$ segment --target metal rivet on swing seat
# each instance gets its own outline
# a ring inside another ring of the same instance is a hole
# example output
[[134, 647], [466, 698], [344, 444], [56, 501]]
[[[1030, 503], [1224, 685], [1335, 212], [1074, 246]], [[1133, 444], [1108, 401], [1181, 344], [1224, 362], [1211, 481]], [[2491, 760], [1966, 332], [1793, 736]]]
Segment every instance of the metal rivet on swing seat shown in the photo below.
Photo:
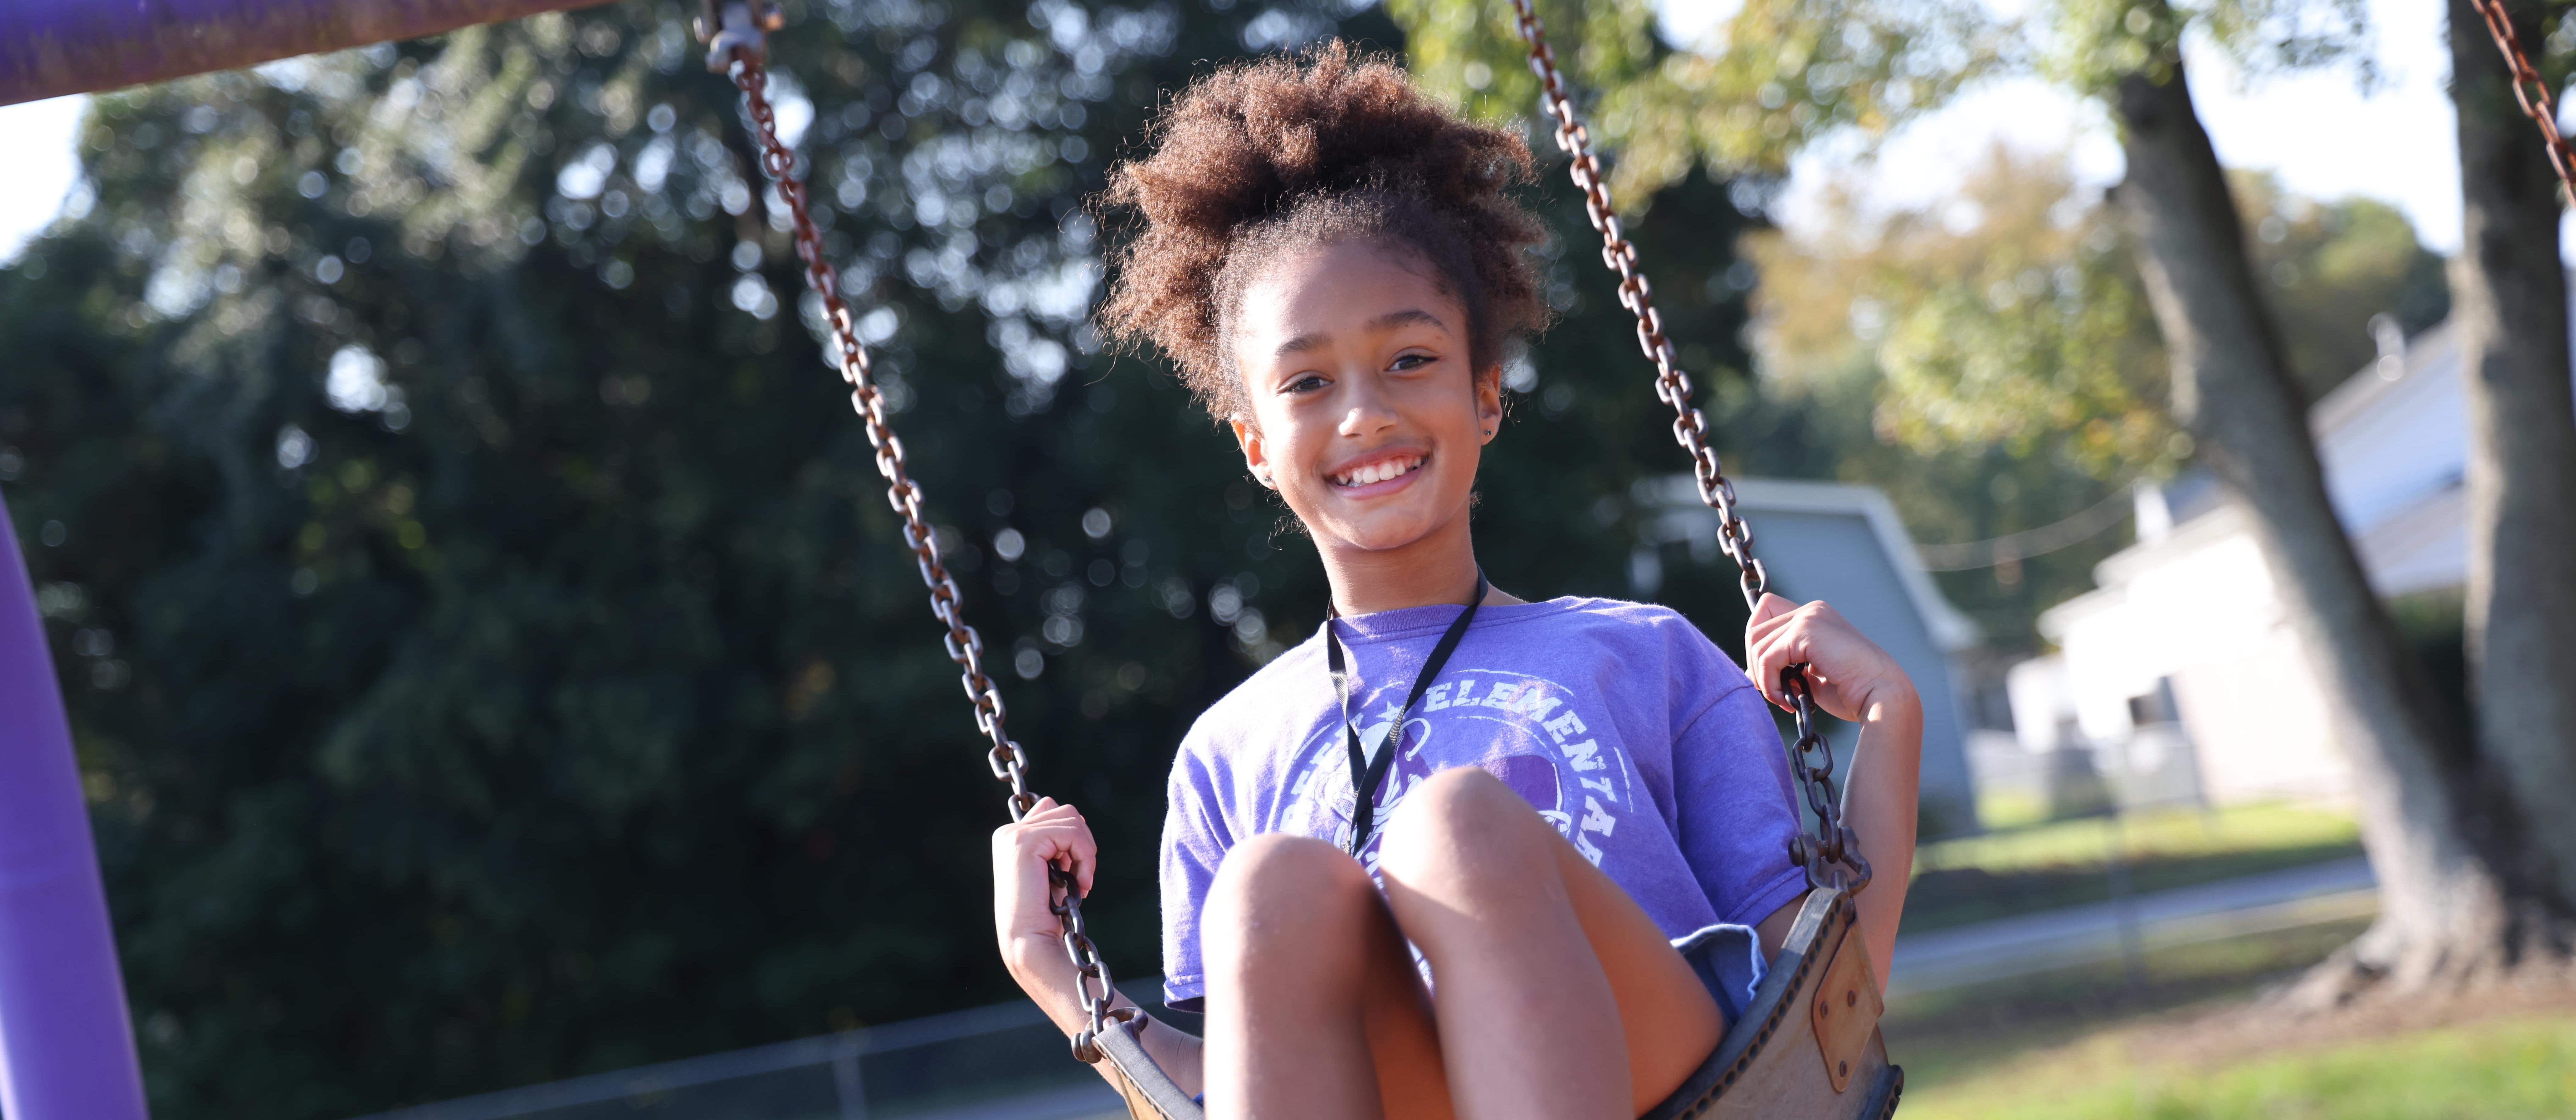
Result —
[[[1833, 950], [1812, 1005], [1811, 1017], [1821, 1065], [1835, 1094], [1841, 1094], [1851, 1087], [1853, 1062], [1862, 1060], [1884, 1009], [1877, 996], [1878, 988], [1864, 942], [1856, 934], [1847, 932]], [[1833, 989], [1843, 988], [1848, 1015], [1835, 1016], [1831, 1009]], [[1859, 1007], [1863, 991], [1872, 997], [1866, 1010]]]

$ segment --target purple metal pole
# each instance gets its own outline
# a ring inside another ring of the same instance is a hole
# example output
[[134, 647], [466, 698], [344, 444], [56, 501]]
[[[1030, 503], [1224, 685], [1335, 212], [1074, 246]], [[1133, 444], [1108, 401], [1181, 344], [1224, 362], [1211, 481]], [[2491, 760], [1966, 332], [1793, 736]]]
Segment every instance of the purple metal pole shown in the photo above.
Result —
[[594, 5], [606, 0], [0, 0], [0, 105], [167, 80], [212, 71], [236, 69], [283, 58], [437, 34], [471, 25], [514, 19], [541, 12]]
[[0, 1111], [10, 1120], [147, 1120], [147, 1112], [105, 897], [64, 709], [28, 577], [4, 499], [0, 499], [0, 659]]

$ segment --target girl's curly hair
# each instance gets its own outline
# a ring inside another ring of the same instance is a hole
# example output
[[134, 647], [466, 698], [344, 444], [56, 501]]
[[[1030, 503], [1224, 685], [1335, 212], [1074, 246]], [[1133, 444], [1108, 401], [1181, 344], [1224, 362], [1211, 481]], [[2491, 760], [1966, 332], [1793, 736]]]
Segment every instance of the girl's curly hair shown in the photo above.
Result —
[[1473, 369], [1491, 369], [1509, 342], [1544, 326], [1549, 314], [1528, 249], [1546, 237], [1544, 227], [1507, 192], [1532, 177], [1532, 155], [1516, 134], [1462, 119], [1414, 89], [1402, 68], [1382, 60], [1357, 57], [1338, 39], [1301, 58], [1275, 57], [1226, 66], [1193, 83], [1149, 128], [1150, 155], [1112, 168], [1104, 202], [1141, 213], [1144, 229], [1113, 255], [1117, 277], [1099, 317], [1105, 334], [1122, 342], [1150, 342], [1172, 355], [1199, 401], [1218, 417], [1250, 414], [1224, 340], [1242, 289], [1257, 276], [1255, 265], [1302, 247], [1356, 238], [1395, 245], [1413, 255], [1467, 311]]

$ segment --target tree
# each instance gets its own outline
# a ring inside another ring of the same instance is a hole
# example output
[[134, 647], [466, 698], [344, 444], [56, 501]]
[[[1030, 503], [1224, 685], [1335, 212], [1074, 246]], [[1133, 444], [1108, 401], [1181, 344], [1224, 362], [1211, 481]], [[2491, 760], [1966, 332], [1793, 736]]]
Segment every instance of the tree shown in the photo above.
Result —
[[[1747, 239], [1747, 258], [1757, 272], [1755, 341], [1770, 394], [1809, 409], [1849, 411], [1834, 473], [1886, 487], [1921, 542], [1993, 538], [2061, 521], [2106, 501], [2134, 478], [2161, 478], [2188, 460], [2189, 441], [2167, 419], [2164, 355], [2127, 239], [2110, 204], [2075, 185], [2062, 157], [2020, 154], [1996, 145], [1951, 199], [1921, 208], [1873, 214], [1854, 202], [1864, 171], [1831, 188], [1800, 231], [1762, 231]], [[2440, 262], [2392, 207], [2362, 198], [2321, 203], [2284, 194], [2267, 174], [2232, 173], [2231, 184], [2254, 229], [2254, 261], [2299, 379], [2313, 397], [2356, 375], [2375, 351], [2369, 328], [2382, 313], [2407, 333], [2430, 326], [2448, 306]], [[2033, 642], [2038, 611], [2090, 588], [2092, 565], [2126, 539], [2106, 532], [2082, 547], [1942, 577], [1946, 589], [2003, 643]]]
[[[2457, 327], [2472, 433], [2466, 479], [2470, 542], [2466, 621], [2484, 801], [2518, 806], [2519, 827], [2502, 827], [2495, 841], [2510, 870], [2562, 917], [2576, 908], [2576, 828], [2566, 827], [2558, 793], [2576, 787], [2576, 699], [2565, 683], [2576, 678], [2576, 566], [2567, 561], [2576, 540], [2576, 409], [2570, 398], [2567, 293], [2561, 255], [2558, 188], [2539, 140], [2515, 108], [2509, 72], [2473, 6], [2454, 2], [2449, 17], [2464, 207], [2464, 248], [2453, 268]], [[2508, 7], [2523, 44], [2543, 44], [2543, 9], [2523, 3]]]
[[[1676, 50], [1656, 35], [1654, 11], [1642, 0], [1581, 4], [1563, 0], [1534, 0], [1564, 69], [1613, 157], [1611, 183], [1618, 195], [1641, 203], [1653, 190], [1683, 177], [1703, 161], [1729, 176], [1781, 174], [1791, 154], [1820, 137], [1850, 128], [1876, 136], [1947, 100], [1963, 85], [2019, 53], [2013, 29], [1994, 24], [1977, 4], [1949, 0], [1748, 0], [1703, 49]], [[1537, 92], [1509, 4], [1454, 0], [1391, 0], [1389, 10], [1405, 33], [1418, 78], [1481, 115], [1510, 118], [1531, 112]]]
[[2177, 13], [2153, 2], [2114, 15], [2109, 8], [2077, 11], [2112, 64], [2092, 72], [2122, 126], [2129, 173], [2117, 197], [2141, 250], [2142, 271], [2173, 362], [2175, 411], [2201, 447], [2202, 458], [2245, 509], [2294, 626], [2326, 687], [2329, 711], [2354, 766], [2364, 838], [2381, 884], [2382, 912], [2372, 929], [2316, 975], [2309, 997], [2342, 999], [2352, 982], [2392, 977], [2401, 990], [2445, 976], [2471, 975], [2509, 955], [2514, 933], [2508, 914], [2518, 884], [2491, 829], [2493, 805], [2483, 797], [2473, 753], [2437, 703], [2423, 669], [2408, 655], [2384, 606], [2372, 591], [2327, 499], [2306, 420], [2305, 403], [2283, 359], [2276, 329], [2263, 315], [2239, 217], [2183, 79]]
[[[1798, 231], [1766, 231], [1748, 238], [1746, 252], [1756, 271], [1754, 342], [1770, 397], [1840, 416], [1834, 475], [1886, 487], [1918, 541], [1934, 544], [1999, 537], [2049, 524], [2115, 497], [2137, 476], [2163, 474], [2184, 447], [2164, 415], [2158, 343], [2118, 224], [2102, 205], [2084, 199], [2061, 158], [2020, 155], [1998, 144], [1969, 177], [1959, 197], [1939, 206], [1879, 215], [1862, 211], [1849, 188], [1834, 188], [1817, 218]], [[2088, 588], [2092, 566], [2125, 540], [2107, 532], [2078, 547], [1941, 577], [1946, 592], [1975, 615], [1998, 644], [2033, 646], [2038, 611]]]
[[[1008, 999], [989, 941], [984, 840], [1002, 808], [857, 423], [806, 327], [792, 250], [751, 164], [731, 85], [701, 69], [682, 3], [632, 3], [98, 98], [83, 143], [92, 206], [0, 272], [0, 463], [63, 673], [157, 1113], [331, 1117]], [[1224, 437], [1158, 362], [1088, 352], [1100, 229], [1081, 204], [1157, 99], [1215, 60], [1332, 33], [1397, 46], [1383, 15], [1332, 6], [1129, 7], [1007, 0], [926, 5], [795, 3], [773, 47], [781, 101], [909, 451], [1043, 790], [1079, 799], [1106, 846], [1092, 928], [1121, 978], [1157, 971], [1152, 857], [1170, 751], [1203, 706], [1322, 619], [1321, 574]], [[1550, 267], [1562, 323], [1515, 372], [1512, 422], [1490, 461], [1479, 528], [1497, 581], [1536, 593], [1625, 594], [1629, 556], [1622, 524], [1629, 481], [1671, 469], [1659, 409], [1636, 366], [1599, 360], [1632, 344], [1632, 326], [1577, 253]], [[1741, 369], [1742, 287], [1725, 284], [1742, 217], [1723, 182], [1670, 189], [1646, 235], [1713, 234], [1653, 263], [1675, 338], [1696, 363]], [[1580, 202], [1553, 183], [1536, 197], [1570, 246], [1582, 227]], [[1741, 627], [1730, 592], [1698, 617], [1722, 641]]]
[[[162, 1115], [334, 1116], [1004, 999], [984, 916], [985, 837], [1001, 810], [846, 398], [802, 327], [794, 260], [750, 164], [731, 86], [700, 68], [680, 4], [631, 4], [99, 98], [85, 141], [94, 208], [1, 274], [0, 468], [33, 553], [90, 790], [154, 1102]], [[1196, 710], [1243, 675], [1298, 591], [1224, 439], [1156, 367], [1083, 354], [1096, 233], [1078, 206], [1114, 145], [1201, 58], [1238, 52], [1259, 13], [1008, 4], [894, 7], [812, 4], [773, 42], [831, 237], [980, 627], [991, 640], [1038, 783], [1091, 806], [1114, 853], [1094, 927], [1128, 977], [1153, 973], [1152, 851], [1166, 752]], [[1301, 36], [1336, 24], [1300, 8], [1264, 26]]]
[[2285, 363], [2304, 396], [2313, 402], [2344, 383], [2375, 358], [2384, 340], [2374, 330], [2385, 325], [2408, 337], [2439, 323], [2451, 310], [2443, 260], [2422, 245], [2404, 214], [2385, 202], [2364, 198], [2318, 201], [2286, 195], [2271, 174], [2230, 170], [2231, 192], [2253, 236], [2251, 262], [2281, 336]]
[[[2394, 975], [2400, 988], [2509, 962], [2528, 941], [2514, 917], [2535, 907], [2564, 914], [2567, 901], [2516, 869], [2528, 851], [2557, 849], [2532, 833], [2571, 828], [2566, 820], [2497, 812], [2482, 758], [2447, 716], [2367, 581], [2326, 497], [2299, 389], [2254, 275], [2244, 223], [2183, 81], [2182, 36], [2194, 24], [2257, 70], [2314, 65], [2349, 55], [2361, 38], [2357, 5], [2221, 2], [2184, 10], [2160, 0], [2063, 0], [2045, 10], [2050, 35], [2041, 52], [1978, 54], [1979, 33], [1957, 31], [1947, 10], [1915, 4], [1857, 5], [1853, 36], [1824, 35], [1843, 5], [1783, 0], [1744, 8], [1704, 63], [1672, 62], [1601, 97], [1612, 136], [1652, 153], [1678, 146], [1701, 158], [1778, 167], [1779, 151], [1838, 123], [1883, 130], [1893, 117], [1868, 113], [1870, 106], [1917, 105], [1914, 75], [1933, 75], [1932, 92], [1950, 91], [1991, 65], [2029, 66], [2108, 106], [2121, 131], [2129, 176], [2114, 193], [2170, 364], [2169, 408], [2200, 459], [2242, 505], [2325, 690], [2337, 733], [2354, 761], [2365, 838], [2382, 882], [2382, 918], [2308, 991], [2337, 998], [2358, 981]], [[1470, 21], [1432, 16], [1430, 3], [1396, 9], [1418, 39], [1440, 34], [1474, 45]], [[1736, 94], [1724, 102], [1669, 101], [1683, 87], [1666, 76], [1682, 70], [1737, 76], [1699, 91]], [[1675, 120], [1746, 122], [1779, 145], [1729, 145], [1747, 133], [1668, 127]], [[1869, 29], [1897, 24], [1948, 32], [1877, 37]], [[1648, 154], [1639, 173], [1669, 172], [1673, 161]], [[2558, 756], [2530, 751], [2535, 768], [2554, 773]], [[1589, 43], [1559, 49], [1580, 61], [1594, 58]], [[1482, 57], [1513, 57], [1487, 39]]]

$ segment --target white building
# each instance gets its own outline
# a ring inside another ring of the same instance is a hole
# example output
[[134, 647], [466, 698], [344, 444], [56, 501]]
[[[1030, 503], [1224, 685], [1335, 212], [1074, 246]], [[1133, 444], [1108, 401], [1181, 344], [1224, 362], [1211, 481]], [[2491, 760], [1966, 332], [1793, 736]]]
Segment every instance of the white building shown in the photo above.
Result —
[[[2019, 746], [2036, 758], [2069, 748], [2088, 749], [2127, 802], [2195, 798], [2215, 804], [2284, 797], [2348, 796], [2350, 768], [2330, 734], [2317, 674], [2293, 631], [2243, 512], [2204, 478], [2169, 487], [2142, 486], [2137, 495], [2138, 543], [2096, 566], [2096, 589], [2042, 614], [2038, 626], [2061, 652], [2016, 666], [2007, 679]], [[2466, 535], [2463, 484], [2468, 428], [2459, 349], [2447, 322], [2407, 342], [2384, 337], [2382, 356], [2313, 407], [2310, 418], [2329, 495], [2376, 590], [2389, 597], [2456, 589], [2465, 582]]]

